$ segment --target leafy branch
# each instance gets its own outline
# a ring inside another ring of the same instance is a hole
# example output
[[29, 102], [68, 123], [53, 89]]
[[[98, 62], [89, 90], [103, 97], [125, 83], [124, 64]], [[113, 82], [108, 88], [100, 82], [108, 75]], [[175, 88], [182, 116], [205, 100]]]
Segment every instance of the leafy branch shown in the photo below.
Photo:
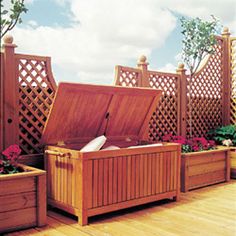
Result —
[[20, 17], [22, 13], [25, 13], [29, 10], [25, 7], [24, 0], [11, 0], [11, 8], [8, 10], [4, 9], [3, 0], [0, 0], [1, 8], [1, 15], [0, 19], [1, 31], [1, 40], [5, 34], [9, 31], [13, 29], [17, 23], [22, 23], [22, 19]]

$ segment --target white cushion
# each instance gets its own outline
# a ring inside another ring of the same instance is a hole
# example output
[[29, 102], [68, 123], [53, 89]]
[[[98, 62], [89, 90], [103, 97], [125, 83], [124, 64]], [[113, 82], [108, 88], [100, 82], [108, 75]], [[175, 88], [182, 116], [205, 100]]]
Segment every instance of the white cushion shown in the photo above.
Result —
[[115, 150], [120, 149], [118, 146], [112, 145], [110, 146], [109, 146], [105, 148], [101, 149], [104, 150]]
[[92, 140], [87, 144], [79, 151], [83, 152], [87, 152], [96, 151], [100, 150], [102, 146], [103, 146], [106, 141], [107, 138], [103, 135], [101, 136], [100, 136]]

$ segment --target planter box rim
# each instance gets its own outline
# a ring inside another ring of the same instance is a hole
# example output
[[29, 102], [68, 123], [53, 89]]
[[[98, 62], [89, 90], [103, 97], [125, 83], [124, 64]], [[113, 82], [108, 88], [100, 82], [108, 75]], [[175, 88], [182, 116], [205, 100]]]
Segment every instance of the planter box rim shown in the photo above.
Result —
[[213, 150], [200, 151], [196, 152], [181, 153], [181, 155], [182, 157], [189, 156], [199, 155], [200, 153], [202, 154], [213, 153], [223, 151], [228, 151], [226, 150], [230, 151], [230, 148], [229, 147], [221, 146], [217, 146], [217, 148]]
[[47, 172], [43, 170], [41, 170], [36, 168], [21, 164], [16, 165], [24, 169], [25, 171], [26, 172], [21, 172], [12, 174], [8, 174], [0, 175], [0, 179], [2, 180], [13, 179], [19, 178], [23, 178], [31, 176], [36, 176], [43, 175]]

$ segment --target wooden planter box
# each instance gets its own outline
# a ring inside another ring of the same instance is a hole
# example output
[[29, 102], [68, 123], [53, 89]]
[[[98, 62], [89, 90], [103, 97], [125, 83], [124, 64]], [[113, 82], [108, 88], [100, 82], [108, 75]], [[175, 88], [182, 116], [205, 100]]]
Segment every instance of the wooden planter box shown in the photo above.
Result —
[[[77, 216], [80, 225], [87, 225], [88, 217], [167, 198], [178, 200], [180, 191], [180, 144], [168, 144], [161, 146], [155, 146], [129, 147], [143, 144], [142, 140], [148, 140], [148, 127], [150, 118], [156, 108], [161, 91], [149, 89], [71, 84], [64, 83], [59, 86], [43, 135], [43, 142], [49, 144], [63, 143], [64, 146], [56, 145], [47, 145], [45, 153], [45, 161], [47, 173], [48, 189], [48, 201], [50, 205], [64, 210]], [[102, 134], [106, 134], [107, 140], [106, 145], [116, 145], [121, 148], [117, 150], [105, 150], [86, 152], [80, 152], [81, 147], [93, 138]]]
[[230, 161], [228, 153], [229, 149], [227, 148], [220, 147], [216, 149], [218, 150], [214, 150], [199, 152], [197, 152], [182, 154], [181, 163], [181, 191], [186, 192], [186, 191], [209, 185], [226, 181], [230, 181]]
[[236, 148], [231, 148], [231, 150], [229, 152], [230, 159], [231, 165], [231, 178], [236, 178]]
[[8, 175], [0, 175], [0, 234], [2, 233], [16, 230], [36, 226], [41, 226], [45, 225], [46, 221], [46, 173], [47, 172], [23, 165], [19, 165], [26, 171], [24, 172]]

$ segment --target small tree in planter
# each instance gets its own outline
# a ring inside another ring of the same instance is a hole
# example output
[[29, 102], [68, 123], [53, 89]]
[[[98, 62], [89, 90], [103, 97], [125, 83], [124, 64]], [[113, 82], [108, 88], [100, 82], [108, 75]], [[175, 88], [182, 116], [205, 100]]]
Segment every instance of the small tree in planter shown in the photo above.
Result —
[[189, 79], [190, 93], [189, 97], [190, 119], [190, 138], [192, 138], [192, 125], [191, 90], [191, 85], [192, 79], [199, 68], [200, 65], [204, 58], [208, 55], [214, 54], [215, 50], [215, 46], [217, 42], [215, 35], [218, 31], [218, 20], [212, 16], [212, 21], [204, 21], [199, 18], [191, 19], [181, 18], [181, 25], [183, 29], [181, 33], [182, 33], [184, 37], [182, 41], [183, 45], [182, 52], [182, 57], [184, 62], [189, 70]]

